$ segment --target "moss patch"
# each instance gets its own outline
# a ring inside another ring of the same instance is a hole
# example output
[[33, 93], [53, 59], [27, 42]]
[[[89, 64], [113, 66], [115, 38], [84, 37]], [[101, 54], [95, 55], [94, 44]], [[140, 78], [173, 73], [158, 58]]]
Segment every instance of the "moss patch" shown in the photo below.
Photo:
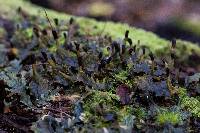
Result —
[[174, 125], [176, 124], [180, 124], [182, 120], [181, 117], [180, 113], [177, 112], [163, 111], [159, 113], [156, 117], [156, 122], [159, 124], [163, 124], [170, 123]]
[[199, 102], [198, 98], [191, 97], [187, 96], [187, 92], [186, 89], [182, 88], [179, 90], [179, 96], [181, 101], [180, 103], [182, 108], [186, 109], [190, 112], [195, 116], [200, 118], [200, 100]]

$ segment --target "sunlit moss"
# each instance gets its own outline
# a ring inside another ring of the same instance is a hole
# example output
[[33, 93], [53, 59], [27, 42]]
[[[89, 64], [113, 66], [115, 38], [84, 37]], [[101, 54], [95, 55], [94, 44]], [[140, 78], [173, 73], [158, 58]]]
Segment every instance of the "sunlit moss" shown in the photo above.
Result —
[[33, 34], [32, 28], [28, 28], [24, 30], [24, 36], [25, 34], [27, 38], [31, 38]]
[[108, 52], [107, 48], [102, 48], [103, 55], [108, 56], [109, 54], [109, 50]]
[[171, 124], [175, 125], [176, 124], [180, 124], [182, 121], [180, 113], [176, 112], [166, 111], [161, 111], [161, 112], [157, 114], [156, 119], [156, 123], [161, 124], [171, 123]]

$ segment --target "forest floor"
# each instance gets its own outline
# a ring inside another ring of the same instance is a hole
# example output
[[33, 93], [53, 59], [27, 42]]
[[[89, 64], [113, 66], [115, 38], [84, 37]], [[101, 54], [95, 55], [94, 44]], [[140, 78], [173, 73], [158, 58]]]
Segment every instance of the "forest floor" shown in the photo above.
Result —
[[80, 28], [80, 24], [73, 18], [62, 20], [55, 18], [50, 22], [46, 11], [46, 17], [41, 17], [30, 15], [21, 8], [19, 8], [16, 13], [15, 20], [4, 19], [0, 19], [1, 26], [0, 35], [0, 131], [3, 132], [80, 132], [154, 132], [200, 132], [200, 83], [199, 62], [197, 62], [200, 58], [198, 54], [194, 52], [181, 61], [183, 55], [177, 54], [181, 51], [174, 38], [168, 46], [169, 53], [160, 57], [151, 51], [150, 48], [144, 45], [140, 45], [140, 40], [136, 44], [130, 36], [130, 31], [126, 29], [123, 36], [118, 40], [114, 40], [109, 34], [103, 35], [88, 34]]

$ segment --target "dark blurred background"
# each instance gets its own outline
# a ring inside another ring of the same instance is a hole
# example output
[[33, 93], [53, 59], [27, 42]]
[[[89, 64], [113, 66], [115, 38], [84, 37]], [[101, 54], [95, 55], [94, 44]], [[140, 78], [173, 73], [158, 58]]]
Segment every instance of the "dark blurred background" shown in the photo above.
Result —
[[171, 40], [173, 38], [177, 38], [200, 43], [200, 0], [30, 0], [32, 3], [52, 9], [74, 15], [81, 16], [85, 16], [97, 19], [97, 20], [106, 21], [111, 20], [111, 21], [127, 23], [133, 26], [139, 27], [147, 30], [152, 31], [157, 34], [161, 37]]

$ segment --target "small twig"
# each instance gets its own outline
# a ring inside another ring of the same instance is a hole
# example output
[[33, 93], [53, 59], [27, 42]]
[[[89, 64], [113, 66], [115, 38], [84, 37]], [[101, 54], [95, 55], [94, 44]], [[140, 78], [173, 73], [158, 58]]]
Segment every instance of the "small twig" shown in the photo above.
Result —
[[73, 118], [68, 114], [66, 113], [61, 110], [61, 111], [55, 109], [47, 108], [45, 106], [44, 110], [52, 111], [56, 111], [55, 112], [63, 114], [70, 118]]

